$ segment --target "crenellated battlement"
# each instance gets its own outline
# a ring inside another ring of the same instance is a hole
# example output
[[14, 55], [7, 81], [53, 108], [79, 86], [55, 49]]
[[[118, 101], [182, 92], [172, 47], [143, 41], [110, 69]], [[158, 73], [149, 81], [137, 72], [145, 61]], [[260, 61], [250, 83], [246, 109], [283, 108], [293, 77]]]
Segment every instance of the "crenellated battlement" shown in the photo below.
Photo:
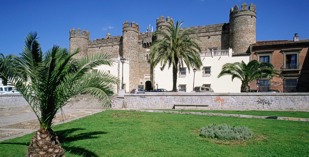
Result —
[[230, 17], [236, 16], [247, 15], [249, 14], [252, 15], [256, 16], [256, 6], [253, 4], [251, 3], [248, 7], [247, 4], [244, 2], [241, 6], [241, 8], [238, 7], [238, 5], [236, 5], [232, 8], [230, 10]]
[[170, 22], [168, 21], [173, 21], [173, 19], [172, 18], [168, 16], [165, 18], [163, 17], [165, 16], [160, 16], [160, 17], [156, 19], [156, 23], [157, 25], [161, 23]]
[[112, 46], [116, 45], [118, 46], [121, 41], [121, 37], [119, 36], [111, 36], [107, 38], [105, 38], [97, 39], [93, 41], [91, 41], [89, 46], [92, 47], [100, 47], [109, 45]]
[[77, 37], [82, 38], [89, 39], [90, 33], [89, 32], [84, 30], [84, 31], [79, 29], [75, 30], [76, 29], [71, 29], [70, 32], [70, 38], [79, 38]]
[[163, 17], [165, 16], [160, 16], [160, 17], [156, 19], [156, 26], [157, 30], [158, 30], [164, 26], [167, 26], [168, 24], [168, 22], [173, 22], [173, 19], [172, 18], [168, 16], [165, 18]]
[[139, 25], [133, 21], [134, 22], [129, 23], [131, 22], [125, 21], [123, 24], [123, 32], [128, 31], [133, 31], [139, 33]]

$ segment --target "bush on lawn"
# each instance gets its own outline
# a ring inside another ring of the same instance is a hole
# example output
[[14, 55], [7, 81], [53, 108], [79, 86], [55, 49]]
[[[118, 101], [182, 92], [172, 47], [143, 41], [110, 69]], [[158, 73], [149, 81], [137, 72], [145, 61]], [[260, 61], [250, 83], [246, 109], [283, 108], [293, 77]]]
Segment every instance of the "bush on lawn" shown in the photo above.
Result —
[[214, 124], [201, 128], [200, 135], [202, 137], [219, 139], [220, 140], [245, 140], [250, 138], [253, 136], [253, 132], [247, 127], [241, 126], [230, 126], [226, 124]]

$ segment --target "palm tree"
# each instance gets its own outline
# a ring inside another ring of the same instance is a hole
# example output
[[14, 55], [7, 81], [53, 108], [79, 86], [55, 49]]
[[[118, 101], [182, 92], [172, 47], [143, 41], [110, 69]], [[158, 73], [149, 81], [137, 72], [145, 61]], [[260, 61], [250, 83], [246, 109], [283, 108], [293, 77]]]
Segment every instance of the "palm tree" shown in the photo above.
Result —
[[12, 74], [12, 73], [14, 69], [14, 63], [15, 59], [14, 61], [15, 56], [13, 55], [9, 55], [5, 56], [4, 54], [0, 53], [0, 77], [2, 80], [2, 84], [6, 86], [8, 82], [8, 76], [5, 75], [9, 75]]
[[90, 69], [102, 64], [111, 65], [112, 63], [109, 55], [99, 54], [92, 56], [86, 56], [78, 61], [72, 57], [79, 52], [70, 53], [65, 49], [55, 46], [44, 55], [41, 50], [40, 45], [37, 40], [37, 33], [30, 33], [27, 37], [25, 47], [20, 57], [17, 58], [17, 71], [19, 72], [9, 79], [20, 92], [33, 110], [40, 124], [40, 128], [34, 135], [28, 148], [28, 156], [60, 156], [64, 155], [64, 150], [61, 146], [57, 136], [56, 136], [51, 127], [53, 119], [58, 110], [68, 103], [69, 99], [80, 94], [90, 94], [102, 100], [106, 104], [110, 104], [109, 96], [113, 95], [110, 85], [115, 84], [119, 81], [108, 73], [96, 71]]
[[179, 69], [185, 65], [186, 65], [190, 72], [190, 67], [199, 69], [202, 64], [202, 62], [199, 54], [201, 50], [197, 43], [190, 35], [194, 34], [193, 30], [187, 29], [181, 29], [182, 22], [176, 22], [176, 26], [171, 19], [169, 22], [168, 20], [168, 25], [161, 30], [156, 32], [155, 35], [160, 36], [156, 42], [151, 46], [150, 61], [152, 67], [154, 67], [161, 62], [161, 70], [163, 70], [167, 64], [169, 69], [172, 65], [173, 71], [173, 87], [172, 91], [177, 91], [177, 74]]
[[270, 79], [274, 76], [279, 74], [277, 72], [274, 68], [273, 65], [269, 63], [259, 62], [256, 60], [252, 60], [247, 65], [244, 61], [232, 63], [227, 63], [223, 66], [221, 71], [218, 76], [218, 78], [225, 75], [231, 75], [232, 77], [232, 81], [235, 77], [236, 78], [240, 79], [242, 83], [241, 86], [241, 92], [247, 92], [250, 90], [249, 83], [254, 80], [256, 80], [262, 78], [266, 78]]

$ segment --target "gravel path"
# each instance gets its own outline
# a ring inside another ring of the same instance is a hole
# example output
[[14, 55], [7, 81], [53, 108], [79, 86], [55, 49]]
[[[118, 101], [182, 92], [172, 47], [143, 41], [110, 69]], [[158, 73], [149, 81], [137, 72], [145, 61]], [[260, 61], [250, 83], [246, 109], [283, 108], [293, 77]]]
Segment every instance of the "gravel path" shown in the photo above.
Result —
[[[0, 141], [1, 141], [21, 136], [36, 131], [39, 127], [39, 123], [35, 115], [29, 105], [25, 104], [19, 105], [10, 105], [0, 104]], [[63, 123], [77, 119], [94, 114], [100, 112], [104, 110], [103, 106], [92, 98], [90, 97], [84, 97], [76, 99], [64, 107], [63, 110], [58, 112], [53, 122], [54, 124], [58, 124]]]

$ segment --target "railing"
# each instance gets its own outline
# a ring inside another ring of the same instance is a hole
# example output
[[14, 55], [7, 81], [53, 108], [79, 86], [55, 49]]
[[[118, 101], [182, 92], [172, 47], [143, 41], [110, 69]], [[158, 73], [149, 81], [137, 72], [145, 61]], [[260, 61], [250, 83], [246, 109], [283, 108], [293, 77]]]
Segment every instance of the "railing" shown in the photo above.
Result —
[[207, 57], [222, 56], [229, 56], [229, 50], [211, 50], [213, 51], [209, 50], [205, 50], [207, 51], [202, 51], [202, 52], [201, 56], [203, 57]]
[[284, 70], [298, 70], [300, 66], [301, 65], [297, 64], [291, 63], [293, 64], [288, 64], [282, 65], [281, 69]]
[[216, 50], [212, 53], [214, 53], [214, 56], [229, 56], [229, 51], [227, 50]]

